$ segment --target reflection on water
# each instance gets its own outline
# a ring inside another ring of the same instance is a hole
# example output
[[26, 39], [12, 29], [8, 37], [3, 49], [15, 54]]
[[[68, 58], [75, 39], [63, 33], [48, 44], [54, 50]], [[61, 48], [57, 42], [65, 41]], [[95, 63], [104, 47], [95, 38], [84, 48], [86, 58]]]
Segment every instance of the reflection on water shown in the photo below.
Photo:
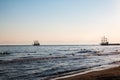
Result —
[[24, 80], [43, 79], [47, 77], [60, 74], [78, 70], [84, 70], [92, 68], [97, 67], [104, 65], [106, 65], [113, 62], [118, 61], [120, 60], [120, 47], [118, 46], [0, 46], [0, 53], [6, 52], [10, 54], [0, 54], [0, 80], [13, 80], [15, 79], [20, 80]]

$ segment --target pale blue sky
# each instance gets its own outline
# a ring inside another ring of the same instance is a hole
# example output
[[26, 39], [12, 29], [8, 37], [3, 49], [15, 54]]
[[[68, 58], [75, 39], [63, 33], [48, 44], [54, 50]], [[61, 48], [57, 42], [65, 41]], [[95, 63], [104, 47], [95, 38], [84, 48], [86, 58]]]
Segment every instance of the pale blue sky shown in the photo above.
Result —
[[118, 41], [120, 42], [120, 35], [119, 37], [120, 31], [120, 23], [119, 25], [120, 17], [120, 1], [118, 0], [0, 0], [0, 44], [31, 44], [34, 40], [38, 40], [43, 44], [90, 44], [97, 44], [100, 42], [100, 38], [105, 35], [109, 38], [109, 40], [113, 42]]

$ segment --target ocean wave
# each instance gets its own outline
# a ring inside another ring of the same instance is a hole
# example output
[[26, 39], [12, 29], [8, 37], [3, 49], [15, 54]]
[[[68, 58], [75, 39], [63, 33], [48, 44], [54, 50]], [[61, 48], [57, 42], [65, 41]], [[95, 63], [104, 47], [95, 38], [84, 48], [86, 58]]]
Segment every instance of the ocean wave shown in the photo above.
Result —
[[4, 52], [0, 52], [0, 55], [7, 55], [11, 53], [6, 51]]
[[41, 60], [48, 60], [55, 59], [66, 58], [66, 56], [60, 56], [58, 57], [46, 57], [34, 58], [25, 58], [19, 59], [15, 59], [8, 61], [4, 61], [0, 62], [0, 64], [4, 64], [13, 63], [23, 62], [21, 63], [26, 62], [34, 61]]
[[99, 53], [101, 51], [95, 50], [83, 49], [82, 49], [76, 53]]

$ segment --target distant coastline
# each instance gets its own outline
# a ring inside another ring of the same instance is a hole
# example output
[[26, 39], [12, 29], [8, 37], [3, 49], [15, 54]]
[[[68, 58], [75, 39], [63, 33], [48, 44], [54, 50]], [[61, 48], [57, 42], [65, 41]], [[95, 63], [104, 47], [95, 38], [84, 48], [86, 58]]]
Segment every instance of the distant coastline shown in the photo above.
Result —
[[[73, 44], [47, 44], [49, 45], [45, 44], [43, 44], [39, 46], [101, 46], [98, 44], [77, 44], [79, 45]], [[12, 45], [0, 45], [1, 46], [34, 46], [32, 45], [25, 45], [19, 44], [21, 45], [17, 44], [19, 45], [14, 45], [10, 44]]]
[[100, 44], [103, 45], [120, 45], [120, 43], [109, 43], [107, 44]]

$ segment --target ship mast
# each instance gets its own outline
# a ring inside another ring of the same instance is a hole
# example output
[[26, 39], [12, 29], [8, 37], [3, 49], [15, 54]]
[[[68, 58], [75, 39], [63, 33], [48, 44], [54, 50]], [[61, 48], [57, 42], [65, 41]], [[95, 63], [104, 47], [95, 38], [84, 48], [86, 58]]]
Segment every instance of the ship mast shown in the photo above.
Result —
[[107, 45], [109, 43], [107, 38], [104, 36], [101, 40], [101, 45]]

